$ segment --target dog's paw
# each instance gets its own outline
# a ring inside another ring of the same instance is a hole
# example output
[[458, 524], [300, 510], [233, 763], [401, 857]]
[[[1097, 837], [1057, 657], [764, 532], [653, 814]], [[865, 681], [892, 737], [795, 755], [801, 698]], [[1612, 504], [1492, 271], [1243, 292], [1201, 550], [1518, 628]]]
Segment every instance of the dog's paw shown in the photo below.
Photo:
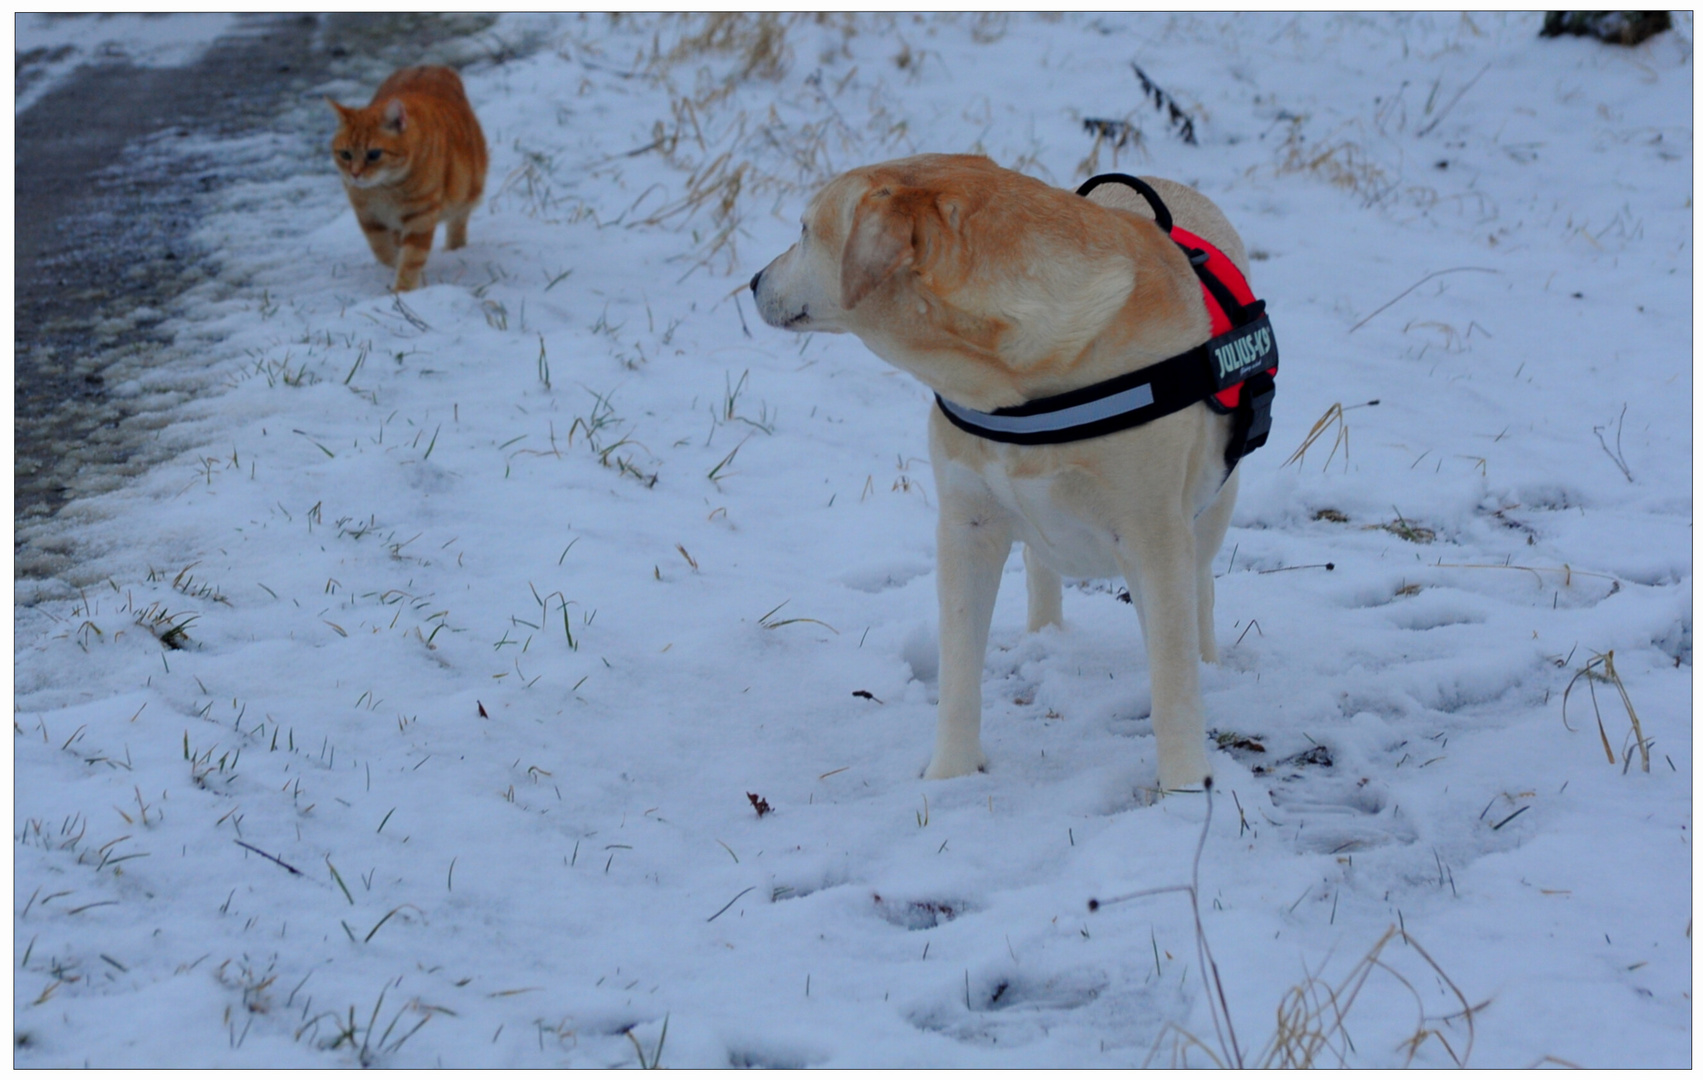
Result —
[[923, 775], [925, 779], [934, 780], [947, 779], [976, 773], [985, 767], [987, 759], [985, 753], [977, 746], [965, 750], [937, 751]]
[[1167, 761], [1162, 754], [1158, 772], [1160, 790], [1165, 792], [1178, 791], [1200, 791], [1210, 779], [1211, 773], [1203, 751], [1197, 755], [1180, 755], [1185, 760]]

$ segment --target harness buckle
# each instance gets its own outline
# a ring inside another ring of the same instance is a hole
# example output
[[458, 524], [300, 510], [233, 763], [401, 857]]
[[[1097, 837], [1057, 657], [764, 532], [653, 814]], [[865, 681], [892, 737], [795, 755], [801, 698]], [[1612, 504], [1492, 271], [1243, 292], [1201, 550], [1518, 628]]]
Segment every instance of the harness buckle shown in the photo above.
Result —
[[1237, 428], [1242, 431], [1239, 457], [1266, 444], [1271, 425], [1271, 407], [1275, 392], [1275, 380], [1269, 372], [1261, 372], [1246, 379], [1242, 391], [1242, 406], [1238, 411]]

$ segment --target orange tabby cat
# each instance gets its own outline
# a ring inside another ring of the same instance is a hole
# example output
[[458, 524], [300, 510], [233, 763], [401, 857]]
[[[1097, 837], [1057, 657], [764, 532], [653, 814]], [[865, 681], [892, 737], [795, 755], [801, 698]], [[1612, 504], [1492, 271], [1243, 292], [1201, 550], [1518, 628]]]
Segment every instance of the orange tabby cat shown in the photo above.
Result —
[[350, 108], [328, 99], [342, 119], [331, 148], [358, 221], [379, 263], [396, 268], [393, 290], [400, 292], [418, 288], [439, 218], [446, 222], [446, 249], [464, 247], [468, 217], [482, 195], [487, 165], [487, 146], [456, 71], [439, 65], [399, 69], [383, 82], [366, 108]]

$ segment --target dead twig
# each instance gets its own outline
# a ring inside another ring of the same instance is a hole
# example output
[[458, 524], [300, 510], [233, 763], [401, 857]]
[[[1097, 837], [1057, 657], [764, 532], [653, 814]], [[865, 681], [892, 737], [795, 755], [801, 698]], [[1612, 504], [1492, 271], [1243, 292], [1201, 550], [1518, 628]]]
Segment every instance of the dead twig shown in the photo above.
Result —
[[1621, 437], [1627, 405], [1623, 404], [1616, 426], [1616, 445], [1613, 451], [1609, 450], [1602, 435], [1607, 425], [1593, 426], [1593, 431], [1597, 436], [1604, 451], [1621, 471], [1630, 484], [1634, 481], [1626, 462], [1621, 447]]
[[281, 859], [247, 843], [239, 840], [234, 841], [238, 846], [255, 853], [275, 863], [288, 871], [293, 875], [302, 876], [302, 872]]

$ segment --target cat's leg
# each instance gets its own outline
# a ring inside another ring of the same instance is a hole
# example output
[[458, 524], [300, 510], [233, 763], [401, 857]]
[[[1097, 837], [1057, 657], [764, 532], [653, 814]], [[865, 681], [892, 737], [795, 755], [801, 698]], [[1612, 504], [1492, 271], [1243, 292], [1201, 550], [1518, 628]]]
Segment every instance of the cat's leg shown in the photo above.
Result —
[[358, 219], [363, 232], [377, 260], [386, 267], [392, 267], [396, 264], [397, 248], [396, 234], [390, 227], [374, 219]]
[[421, 275], [432, 246], [436, 225], [436, 216], [428, 220], [423, 218], [417, 223], [410, 226], [410, 230], [420, 230], [423, 223], [423, 231], [409, 231], [402, 234], [399, 256], [396, 266], [397, 272], [393, 288], [396, 292], [410, 291], [421, 285]]
[[446, 250], [453, 250], [465, 247], [467, 240], [467, 223], [473, 207], [469, 205], [456, 208], [445, 215], [446, 238], [445, 245]]

